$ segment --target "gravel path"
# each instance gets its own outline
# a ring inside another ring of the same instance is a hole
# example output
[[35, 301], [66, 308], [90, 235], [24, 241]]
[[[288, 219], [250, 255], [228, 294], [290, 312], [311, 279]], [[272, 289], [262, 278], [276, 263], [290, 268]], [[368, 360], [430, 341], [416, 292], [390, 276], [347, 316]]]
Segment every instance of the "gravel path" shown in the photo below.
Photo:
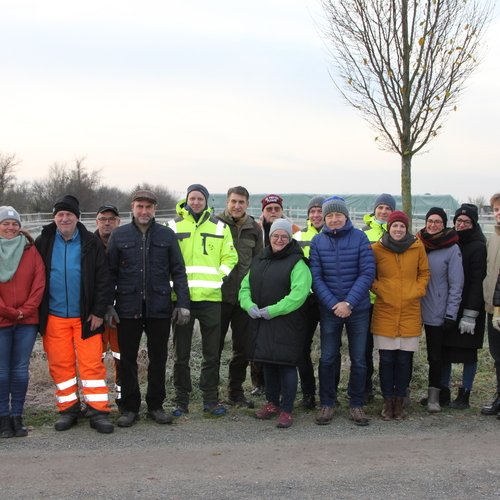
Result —
[[57, 433], [48, 425], [33, 429], [28, 438], [0, 439], [0, 498], [184, 498], [341, 498], [485, 498], [500, 497], [500, 423], [496, 418], [449, 412], [433, 416], [417, 411], [405, 422], [383, 422], [375, 416], [369, 427], [355, 427], [341, 410], [330, 426], [315, 426], [312, 414], [297, 412], [294, 426], [288, 430], [277, 429], [273, 421], [256, 421], [250, 410], [232, 410], [228, 416], [218, 419], [205, 418], [196, 412], [170, 426], [160, 426], [144, 418], [131, 429], [116, 429], [112, 435], [99, 435], [84, 421], [69, 431]]

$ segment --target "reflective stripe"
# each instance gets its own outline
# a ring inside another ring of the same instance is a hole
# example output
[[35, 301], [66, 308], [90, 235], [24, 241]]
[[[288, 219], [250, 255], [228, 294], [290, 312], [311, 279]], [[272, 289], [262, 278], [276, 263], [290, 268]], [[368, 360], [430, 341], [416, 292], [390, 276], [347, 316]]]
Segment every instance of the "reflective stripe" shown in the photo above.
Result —
[[119, 393], [121, 393], [121, 386], [117, 384], [115, 384], [115, 390]]
[[118, 352], [112, 351], [112, 354], [113, 358], [120, 360], [120, 352]]
[[76, 394], [75, 392], [65, 396], [57, 396], [56, 398], [59, 403], [63, 403], [77, 400], [78, 399]]
[[224, 273], [226, 276], [230, 274], [231, 270], [231, 268], [230, 268], [224, 264], [221, 264], [219, 270]]
[[56, 384], [57, 389], [60, 390], [64, 390], [74, 385], [76, 385], [77, 381], [76, 377], [73, 378], [68, 380], [60, 383]]
[[106, 387], [106, 383], [105, 380], [81, 380], [81, 383], [83, 387], [95, 388], [98, 387]]
[[223, 221], [218, 221], [216, 228], [216, 235], [221, 236], [219, 235], [223, 235], [225, 226], [225, 223], [221, 222]]
[[99, 402], [108, 401], [108, 394], [106, 393], [104, 394], [89, 394], [84, 396], [84, 400], [88, 402]]
[[221, 288], [222, 284], [222, 281], [216, 281], [218, 282], [213, 281], [197, 280], [188, 280], [188, 284], [189, 288], [195, 288], [193, 287], [204, 288], [217, 289]]
[[219, 273], [217, 269], [211, 266], [186, 266], [186, 272], [187, 274], [192, 273], [197, 273], [215, 275], [219, 275]]
[[102, 355], [102, 359], [105, 359], [106, 355], [106, 352], [103, 352]]

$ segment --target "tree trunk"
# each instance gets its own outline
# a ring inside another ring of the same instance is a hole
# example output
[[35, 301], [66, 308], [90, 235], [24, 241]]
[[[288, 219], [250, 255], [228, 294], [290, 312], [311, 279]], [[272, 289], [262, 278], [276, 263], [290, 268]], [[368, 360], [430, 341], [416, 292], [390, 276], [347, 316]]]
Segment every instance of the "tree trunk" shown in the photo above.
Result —
[[412, 211], [412, 201], [411, 178], [411, 169], [412, 155], [401, 155], [401, 184], [402, 206], [403, 210], [408, 216], [410, 221], [410, 225], [409, 229], [410, 233], [412, 229], [412, 220], [413, 216]]

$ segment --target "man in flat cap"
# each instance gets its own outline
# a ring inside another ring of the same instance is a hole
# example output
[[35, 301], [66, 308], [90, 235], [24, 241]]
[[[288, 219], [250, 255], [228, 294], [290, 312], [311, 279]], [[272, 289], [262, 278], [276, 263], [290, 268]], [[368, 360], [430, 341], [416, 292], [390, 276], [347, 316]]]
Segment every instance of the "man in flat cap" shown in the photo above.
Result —
[[[111, 279], [115, 292], [115, 307], [107, 312], [107, 321], [117, 320], [122, 388], [121, 415], [117, 421], [119, 427], [131, 427], [139, 418], [141, 399], [137, 369], [137, 359], [142, 333], [146, 333], [149, 362], [146, 400], [149, 417], [159, 424], [170, 424], [173, 418], [165, 413], [163, 406], [166, 393], [165, 384], [167, 349], [171, 319], [180, 324], [189, 321], [190, 311], [189, 294], [184, 263], [177, 240], [172, 230], [155, 222], [156, 194], [149, 190], [138, 190], [133, 194], [131, 206], [132, 222], [116, 228], [111, 234], [108, 245], [107, 253]], [[177, 298], [175, 305], [171, 299], [172, 291], [171, 282]]]

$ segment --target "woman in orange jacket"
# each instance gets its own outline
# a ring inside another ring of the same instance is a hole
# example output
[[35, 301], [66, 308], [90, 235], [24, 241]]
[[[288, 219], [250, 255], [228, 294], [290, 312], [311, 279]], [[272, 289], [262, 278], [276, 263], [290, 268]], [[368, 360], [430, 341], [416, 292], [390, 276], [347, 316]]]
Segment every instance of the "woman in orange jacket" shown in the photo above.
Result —
[[18, 212], [11, 206], [0, 206], [0, 437], [5, 438], [27, 436], [27, 429], [23, 423], [22, 416], [29, 378], [29, 363], [38, 327], [38, 307], [41, 301], [45, 285], [45, 277], [44, 264], [28, 233], [21, 231], [21, 221]]
[[413, 354], [418, 348], [422, 325], [420, 307], [420, 300], [425, 294], [430, 275], [426, 254], [423, 244], [408, 231], [409, 219], [403, 211], [393, 211], [387, 221], [388, 231], [373, 246], [376, 262], [376, 278], [372, 286], [372, 292], [376, 294], [371, 326], [375, 348], [379, 349], [379, 369], [380, 383], [384, 401], [382, 416], [384, 420], [401, 419], [406, 417], [403, 402], [411, 378]]

